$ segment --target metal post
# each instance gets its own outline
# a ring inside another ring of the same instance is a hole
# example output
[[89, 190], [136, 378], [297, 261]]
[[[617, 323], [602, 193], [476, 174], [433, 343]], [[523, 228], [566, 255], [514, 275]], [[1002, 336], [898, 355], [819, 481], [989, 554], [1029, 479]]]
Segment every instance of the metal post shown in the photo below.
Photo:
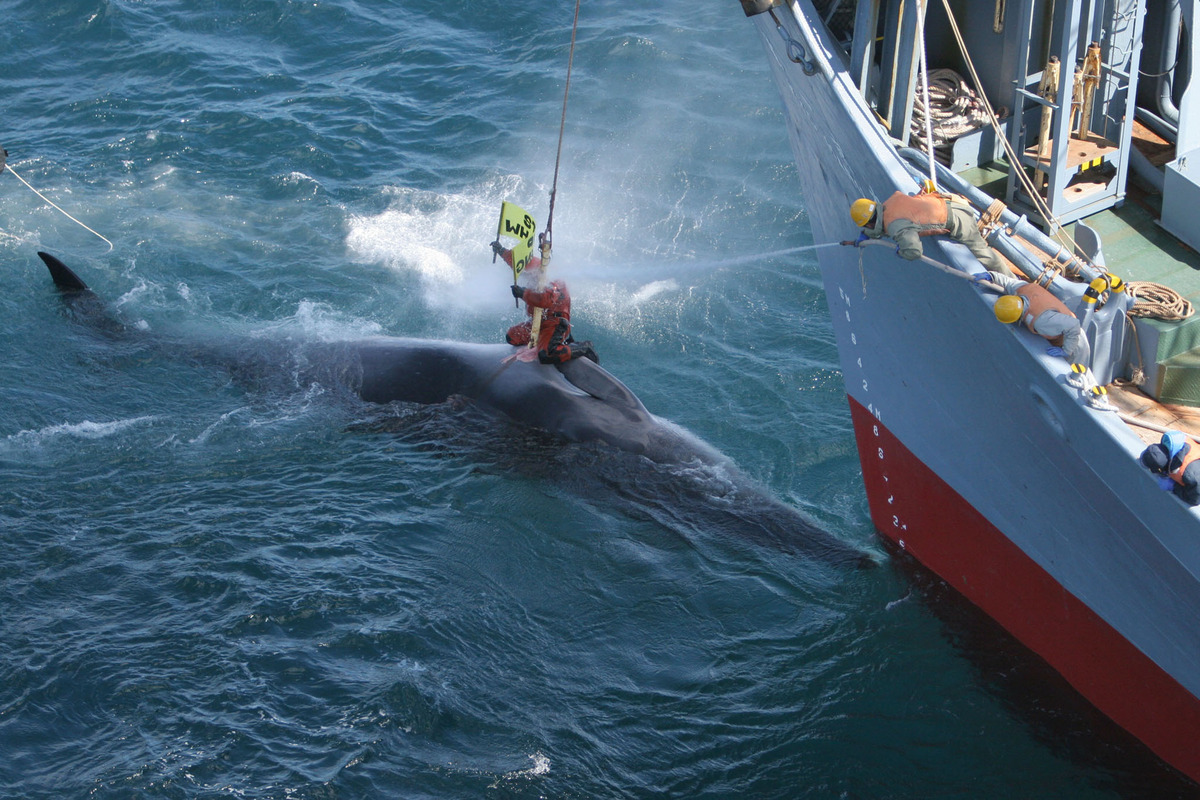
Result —
[[853, 37], [851, 75], [865, 99], [871, 100], [870, 70], [875, 50], [875, 33], [877, 29], [879, 9], [881, 0], [858, 0]]

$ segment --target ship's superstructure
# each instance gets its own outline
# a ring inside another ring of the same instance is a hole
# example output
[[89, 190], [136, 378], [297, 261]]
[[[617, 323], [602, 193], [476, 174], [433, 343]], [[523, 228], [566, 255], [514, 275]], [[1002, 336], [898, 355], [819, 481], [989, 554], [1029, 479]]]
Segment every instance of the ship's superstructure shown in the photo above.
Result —
[[[1168, 428], [1200, 435], [1192, 407], [1200, 404], [1200, 321], [1188, 315], [1200, 287], [1200, 152], [1200, 104], [1190, 84], [1200, 0], [1027, 0], [987, 2], [877, 0], [741, 0], [759, 30], [780, 92], [815, 240], [847, 244], [818, 251], [873, 520], [882, 534], [925, 564], [1057, 669], [1084, 697], [1194, 781], [1200, 776], [1200, 516], [1150, 475], [1138, 456]], [[849, 212], [853, 201], [932, 191], [964, 195], [979, 217], [979, 230], [1016, 273], [1048, 289], [1077, 316], [1089, 344], [1088, 363], [1072, 365], [1029, 329], [997, 321], [997, 287], [975, 278], [983, 269], [967, 248], [943, 235], [924, 238], [924, 259], [904, 261], [888, 238], [862, 241]]]

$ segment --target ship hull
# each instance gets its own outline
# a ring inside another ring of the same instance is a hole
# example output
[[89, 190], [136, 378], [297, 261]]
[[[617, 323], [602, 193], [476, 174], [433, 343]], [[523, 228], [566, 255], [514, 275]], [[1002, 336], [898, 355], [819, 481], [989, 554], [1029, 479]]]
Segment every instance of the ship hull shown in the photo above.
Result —
[[[1045, 660], [1091, 703], [1189, 778], [1200, 781], [1200, 522], [1195, 512], [1160, 490], [1136, 460], [1142, 443], [1114, 415], [1090, 410], [1065, 383], [1066, 363], [1045, 354], [1045, 341], [998, 324], [971, 282], [898, 257], [889, 247], [822, 248], [820, 263], [854, 425], [872, 519], [879, 532], [923, 563]], [[845, 74], [840, 55], [821, 29], [807, 0], [799, 0], [793, 15], [780, 8], [784, 37], [769, 14], [755, 17], [779, 89], [815, 241], [852, 240], [857, 233], [847, 211], [857, 196], [882, 198], [918, 187]], [[980, 269], [964, 247], [938, 239], [926, 239], [926, 255], [969, 273]], [[801, 44], [819, 68], [806, 70], [790, 58], [788, 39]]]
[[849, 399], [873, 521], [883, 535], [932, 570], [1050, 664], [1099, 710], [1139, 738], [1161, 757], [1186, 772], [1194, 768], [1194, 745], [1200, 726], [1200, 703], [1183, 687], [1059, 583], [910, 452], [860, 404]]

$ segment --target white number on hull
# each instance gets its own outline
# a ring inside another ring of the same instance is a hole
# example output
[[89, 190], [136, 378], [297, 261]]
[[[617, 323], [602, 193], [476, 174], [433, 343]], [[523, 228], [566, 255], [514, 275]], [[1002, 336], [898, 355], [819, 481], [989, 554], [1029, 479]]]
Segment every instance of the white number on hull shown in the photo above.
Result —
[[[857, 366], [863, 394], [862, 401], [867, 409], [877, 421], [882, 421], [882, 413], [866, 396], [869, 392], [869, 383], [862, 355], [852, 354], [853, 361], [847, 360]], [[890, 482], [887, 472], [887, 461], [885, 451], [882, 446], [880, 426], [876, 423], [872, 428], [872, 433], [879, 444], [877, 448], [877, 456], [881, 463], [880, 473], [885, 485]], [[849, 295], [839, 285], [838, 293], [843, 303], [846, 320], [852, 327], [851, 304]], [[892, 527], [900, 532], [907, 531], [907, 525], [897, 513], [892, 516]], [[858, 345], [857, 333], [851, 328], [849, 335], [850, 342], [855, 349]], [[895, 507], [895, 495], [889, 492], [887, 502], [889, 506]], [[900, 547], [905, 548], [904, 540], [897, 537]]]

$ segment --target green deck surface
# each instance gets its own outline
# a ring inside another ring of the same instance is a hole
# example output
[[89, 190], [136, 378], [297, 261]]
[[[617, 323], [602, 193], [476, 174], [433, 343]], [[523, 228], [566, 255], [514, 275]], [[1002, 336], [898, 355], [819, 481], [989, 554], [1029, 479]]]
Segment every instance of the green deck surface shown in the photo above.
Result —
[[1100, 234], [1105, 258], [1109, 269], [1128, 281], [1151, 281], [1169, 286], [1195, 304], [1200, 304], [1200, 255], [1180, 242], [1158, 224], [1157, 196], [1129, 197], [1121, 207], [1104, 211], [1087, 218], [1086, 223]]

